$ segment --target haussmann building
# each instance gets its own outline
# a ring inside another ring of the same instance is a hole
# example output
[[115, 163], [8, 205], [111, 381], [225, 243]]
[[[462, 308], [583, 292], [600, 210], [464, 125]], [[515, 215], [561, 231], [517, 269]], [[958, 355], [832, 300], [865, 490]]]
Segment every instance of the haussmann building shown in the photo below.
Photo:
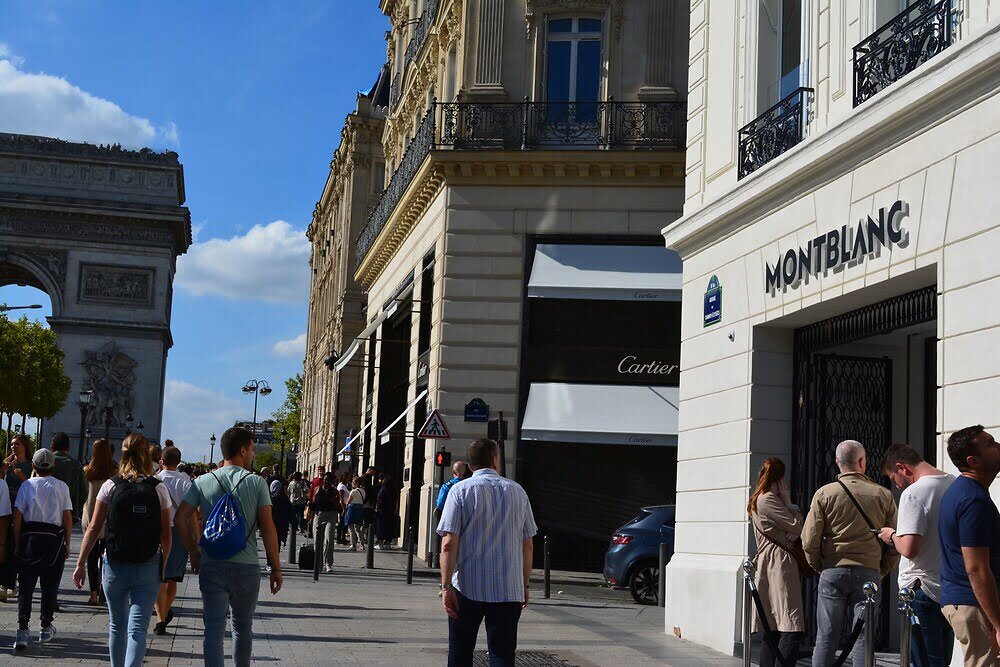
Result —
[[[697, 0], [691, 3], [687, 171], [684, 216], [663, 228], [666, 244], [683, 259], [683, 297], [675, 555], [668, 567], [665, 630], [731, 655], [740, 639], [741, 563], [754, 549], [745, 505], [763, 459], [776, 455], [788, 462], [793, 500], [805, 508], [817, 487], [835, 479], [834, 446], [846, 437], [864, 442], [875, 479], [883, 452], [892, 441], [908, 441], [930, 461], [954, 473], [944, 447], [948, 433], [973, 423], [998, 428], [1000, 377], [1000, 271], [995, 255], [1000, 249], [1000, 137], [1000, 24], [995, 6], [985, 0], [899, 2], [895, 0], [763, 0], [759, 1]], [[894, 576], [888, 577], [878, 634], [883, 648], [897, 641]], [[810, 642], [815, 632], [815, 589], [806, 587], [806, 617]]]

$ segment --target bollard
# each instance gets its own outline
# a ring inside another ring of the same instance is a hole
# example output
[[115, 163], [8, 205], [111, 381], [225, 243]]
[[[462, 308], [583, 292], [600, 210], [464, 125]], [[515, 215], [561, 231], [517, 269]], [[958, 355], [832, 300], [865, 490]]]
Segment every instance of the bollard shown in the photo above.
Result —
[[407, 563], [407, 579], [406, 583], [409, 585], [412, 584], [413, 577], [414, 555], [416, 547], [416, 538], [414, 529], [411, 525], [409, 529]]
[[865, 611], [864, 631], [865, 637], [865, 650], [864, 663], [865, 667], [875, 667], [875, 625], [877, 621], [876, 614], [876, 601], [879, 589], [877, 584], [873, 582], [866, 582], [863, 587]]
[[543, 546], [544, 588], [544, 599], [550, 599], [551, 595], [551, 580], [550, 557], [550, 549], [549, 534], [544, 535]]
[[290, 532], [288, 543], [289, 543], [289, 553], [288, 562], [291, 564], [297, 564], [296, 538], [298, 532], [298, 528], [293, 528]]
[[658, 607], [665, 607], [665, 595], [666, 583], [665, 570], [669, 558], [668, 549], [669, 545], [662, 542], [659, 546], [658, 588]]
[[742, 637], [743, 645], [743, 663], [744, 667], [751, 667], [751, 654], [752, 600], [751, 593], [753, 584], [754, 566], [751, 560], [748, 559], [744, 561], [742, 568], [744, 572], [743, 619]]
[[370, 523], [367, 525], [366, 538], [366, 563], [365, 567], [368, 569], [374, 569], [374, 523]]
[[911, 642], [912, 622], [913, 612], [911, 604], [914, 598], [914, 593], [911, 589], [904, 587], [899, 590], [899, 610], [902, 616], [901, 623], [900, 652], [900, 665], [905, 667], [911, 664]]
[[325, 530], [315, 530], [315, 522], [314, 524], [314, 552], [313, 575], [314, 582], [318, 582], [324, 544], [324, 536]]

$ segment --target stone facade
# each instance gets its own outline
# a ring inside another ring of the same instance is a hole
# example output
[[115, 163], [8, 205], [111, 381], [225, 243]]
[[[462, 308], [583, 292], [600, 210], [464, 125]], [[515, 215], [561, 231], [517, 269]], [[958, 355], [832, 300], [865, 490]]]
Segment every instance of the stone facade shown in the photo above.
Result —
[[[856, 105], [864, 76], [864, 41], [900, 10], [899, 3], [852, 0], [803, 2], [800, 85], [812, 89], [797, 122], [802, 135], [763, 165], [753, 153], [752, 135], [741, 131], [770, 110], [764, 67], [770, 62], [766, 11], [780, 2], [692, 1], [687, 174], [684, 216], [663, 229], [667, 244], [684, 258], [682, 370], [675, 555], [667, 569], [666, 630], [731, 655], [740, 636], [740, 564], [754, 549], [745, 507], [764, 457], [778, 456], [788, 461], [791, 487], [805, 489], [803, 461], [812, 453], [828, 456], [835, 441], [821, 442], [802, 429], [825, 408], [811, 403], [809, 375], [796, 376], [806, 359], [801, 336], [809, 326], [849, 312], [873, 315], [885, 300], [929, 289], [928, 316], [918, 325], [891, 333], [892, 327], [830, 348], [834, 353], [886, 364], [893, 372], [877, 384], [891, 388], [884, 435], [864, 443], [874, 451], [887, 436], [923, 447], [925, 457], [954, 472], [943, 445], [949, 432], [976, 422], [995, 430], [1000, 414], [990, 399], [1000, 377], [992, 350], [1000, 333], [997, 315], [988, 307], [1000, 294], [1000, 277], [992, 258], [998, 248], [996, 158], [1000, 145], [1000, 26], [985, 0], [914, 4], [914, 12], [944, 11], [936, 35], [953, 35], [951, 44]], [[701, 300], [713, 276], [726, 290], [722, 322], [706, 328]], [[856, 245], [868, 220], [889, 220], [899, 243]], [[817, 243], [825, 244], [830, 232], [853, 241], [815, 260]], [[792, 279], [775, 287], [766, 278], [780, 264]], [[804, 277], [795, 276], [799, 248], [805, 248]], [[877, 475], [878, 457], [872, 455], [868, 471]], [[893, 39], [891, 27], [880, 33], [883, 42]], [[785, 262], [788, 250], [796, 248], [796, 259]], [[805, 508], [809, 496], [792, 499]]]
[[160, 439], [166, 356], [172, 342], [170, 331], [171, 289], [176, 259], [191, 243], [190, 213], [184, 206], [183, 169], [175, 152], [130, 151], [117, 146], [97, 146], [42, 137], [0, 134], [0, 284], [25, 284], [46, 291], [53, 305], [49, 324], [58, 337], [73, 386], [65, 407], [52, 419], [44, 421], [43, 445], [54, 431], [67, 431], [76, 447], [80, 434], [80, 411], [75, 397], [84, 388], [96, 392], [87, 421], [95, 437], [104, 433], [104, 407], [110, 408], [112, 437], [119, 438], [124, 433], [126, 417], [130, 412], [152, 440]]

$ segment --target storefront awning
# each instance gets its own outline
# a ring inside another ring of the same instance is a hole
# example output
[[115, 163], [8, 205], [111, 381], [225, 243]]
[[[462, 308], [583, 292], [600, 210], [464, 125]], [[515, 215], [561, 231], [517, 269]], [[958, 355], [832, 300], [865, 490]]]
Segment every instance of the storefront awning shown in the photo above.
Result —
[[531, 383], [521, 434], [523, 440], [601, 444], [676, 446], [677, 440], [679, 393], [679, 387], [630, 386], [558, 383]]
[[384, 429], [379, 434], [379, 444], [383, 444], [387, 440], [390, 435], [390, 431], [402, 420], [406, 417], [411, 408], [428, 394], [428, 390], [424, 389], [417, 395], [395, 419]]
[[401, 301], [409, 297], [413, 290], [413, 285], [411, 283], [396, 296], [387, 303], [385, 307], [351, 343], [334, 365], [334, 370], [339, 373], [351, 360], [361, 346], [362, 342], [371, 337], [385, 320], [395, 314]]
[[350, 438], [348, 439], [344, 448], [337, 452], [337, 456], [341, 455], [356, 444], [361, 444], [367, 431], [371, 427], [372, 420], [369, 420], [361, 429]]
[[680, 301], [682, 285], [681, 260], [676, 253], [661, 246], [582, 245], [568, 244], [539, 244], [536, 248], [528, 285], [528, 296], [536, 298], [586, 299], [644, 301]]

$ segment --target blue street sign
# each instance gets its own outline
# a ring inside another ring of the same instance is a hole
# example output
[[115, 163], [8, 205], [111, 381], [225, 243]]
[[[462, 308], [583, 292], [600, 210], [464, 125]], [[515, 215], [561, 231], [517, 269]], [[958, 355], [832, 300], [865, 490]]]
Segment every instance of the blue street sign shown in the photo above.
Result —
[[485, 422], [489, 421], [490, 408], [482, 398], [475, 398], [465, 405], [465, 413], [464, 422]]
[[704, 298], [704, 328], [719, 323], [722, 319], [722, 288], [717, 276], [713, 275], [710, 280]]

